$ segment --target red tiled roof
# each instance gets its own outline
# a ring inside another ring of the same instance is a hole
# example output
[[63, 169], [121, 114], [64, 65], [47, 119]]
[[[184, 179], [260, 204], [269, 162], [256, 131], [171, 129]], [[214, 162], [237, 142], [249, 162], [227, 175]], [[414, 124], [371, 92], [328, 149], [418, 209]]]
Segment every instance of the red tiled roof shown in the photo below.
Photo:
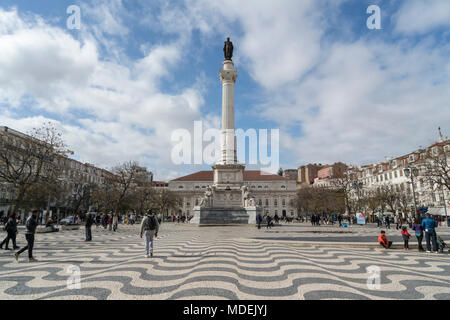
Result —
[[[244, 181], [277, 181], [275, 180], [283, 181], [290, 180], [281, 176], [264, 172], [261, 175], [261, 171], [257, 170], [254, 171], [250, 170], [248, 171], [244, 171]], [[185, 176], [172, 180], [173, 181], [214, 181], [214, 176], [213, 171], [200, 171], [195, 173]]]

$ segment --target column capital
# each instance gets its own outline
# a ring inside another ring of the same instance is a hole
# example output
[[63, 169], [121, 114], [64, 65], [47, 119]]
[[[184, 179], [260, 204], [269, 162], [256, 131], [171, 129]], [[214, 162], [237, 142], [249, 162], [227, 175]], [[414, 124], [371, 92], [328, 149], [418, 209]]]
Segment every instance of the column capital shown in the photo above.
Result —
[[225, 69], [219, 68], [220, 72], [219, 77], [222, 83], [226, 83], [231, 82], [235, 83], [237, 78], [237, 68], [224, 70]]

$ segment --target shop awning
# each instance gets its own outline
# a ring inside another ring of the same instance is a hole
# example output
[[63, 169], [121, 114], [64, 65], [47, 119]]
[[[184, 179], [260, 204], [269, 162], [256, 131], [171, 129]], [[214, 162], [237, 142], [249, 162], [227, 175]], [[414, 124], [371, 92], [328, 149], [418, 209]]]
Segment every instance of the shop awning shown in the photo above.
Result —
[[[430, 207], [429, 206], [427, 214], [428, 212], [430, 215], [434, 215], [445, 216], [445, 208], [443, 207]], [[448, 208], [446, 213], [450, 215], [450, 211]]]

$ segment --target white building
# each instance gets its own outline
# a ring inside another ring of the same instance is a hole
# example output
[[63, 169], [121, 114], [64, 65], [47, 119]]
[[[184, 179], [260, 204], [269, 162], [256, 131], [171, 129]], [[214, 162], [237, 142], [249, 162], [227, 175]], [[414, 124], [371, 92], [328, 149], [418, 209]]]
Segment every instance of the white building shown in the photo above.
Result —
[[[248, 187], [251, 194], [255, 196], [256, 201], [263, 209], [264, 214], [269, 213], [272, 217], [276, 214], [280, 217], [286, 216], [293, 217], [296, 211], [294, 206], [294, 202], [296, 195], [296, 181], [277, 175], [248, 170], [243, 172], [244, 184]], [[193, 208], [199, 204], [205, 193], [207, 186], [212, 185], [214, 180], [213, 171], [201, 171], [169, 181], [169, 190], [174, 192], [181, 200], [179, 212], [169, 212], [176, 215], [183, 214], [188, 216], [193, 215]]]

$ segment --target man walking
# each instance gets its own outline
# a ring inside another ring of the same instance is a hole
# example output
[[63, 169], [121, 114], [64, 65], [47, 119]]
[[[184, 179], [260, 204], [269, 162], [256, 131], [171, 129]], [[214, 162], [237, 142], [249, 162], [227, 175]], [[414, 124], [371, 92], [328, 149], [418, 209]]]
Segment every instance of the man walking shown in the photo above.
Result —
[[20, 247], [17, 247], [16, 242], [16, 237], [18, 233], [17, 228], [16, 213], [11, 213], [10, 217], [6, 223], [4, 228], [7, 233], [7, 236], [0, 245], [0, 249], [3, 249], [3, 245], [5, 244], [5, 250], [12, 250], [7, 246], [9, 245], [9, 241], [12, 240], [13, 245], [13, 249], [17, 249]]
[[425, 220], [424, 218], [421, 225], [425, 232], [425, 236], [427, 249], [427, 253], [431, 253], [431, 245], [430, 240], [432, 241], [433, 249], [434, 252], [438, 253], [437, 241], [437, 237], [435, 229], [437, 226], [437, 222], [429, 216], [431, 215], [427, 214]]
[[261, 224], [263, 219], [260, 213], [258, 213], [256, 217], [257, 225], [258, 229], [262, 228], [261, 227]]
[[146, 252], [145, 257], [148, 258], [150, 251], [150, 256], [153, 256], [153, 240], [154, 236], [156, 238], [158, 234], [159, 229], [159, 225], [157, 220], [155, 216], [153, 215], [152, 210], [149, 210], [146, 217], [142, 220], [141, 226], [140, 237], [142, 238], [144, 234]]
[[25, 236], [27, 241], [27, 245], [14, 254], [14, 256], [17, 262], [20, 254], [25, 251], [28, 250], [29, 263], [30, 262], [34, 262], [38, 260], [33, 257], [33, 250], [35, 237], [35, 233], [37, 225], [37, 222], [38, 210], [34, 210], [31, 215], [26, 221], [26, 232]]
[[93, 223], [93, 219], [92, 215], [88, 212], [87, 214], [86, 212], [85, 230], [86, 228], [86, 237], [85, 242], [93, 241], [92, 240], [92, 235], [91, 228]]
[[386, 228], [390, 229], [390, 219], [388, 215], [385, 217], [385, 220]]

